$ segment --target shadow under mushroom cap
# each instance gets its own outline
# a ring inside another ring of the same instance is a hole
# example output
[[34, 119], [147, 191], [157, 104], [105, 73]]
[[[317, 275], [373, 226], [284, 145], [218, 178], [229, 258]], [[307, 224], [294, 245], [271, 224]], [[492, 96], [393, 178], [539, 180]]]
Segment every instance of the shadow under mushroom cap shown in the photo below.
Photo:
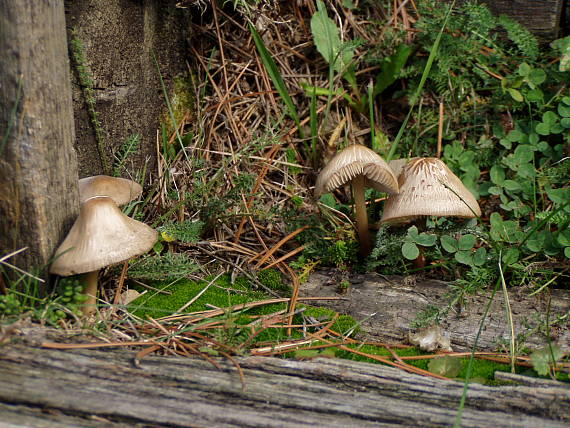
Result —
[[315, 187], [315, 195], [318, 196], [331, 191], [349, 182], [359, 175], [363, 175], [366, 179], [366, 185], [380, 191], [388, 193], [396, 193], [398, 189], [396, 177], [385, 161], [374, 151], [364, 146], [358, 144], [349, 146], [335, 155], [319, 174]]

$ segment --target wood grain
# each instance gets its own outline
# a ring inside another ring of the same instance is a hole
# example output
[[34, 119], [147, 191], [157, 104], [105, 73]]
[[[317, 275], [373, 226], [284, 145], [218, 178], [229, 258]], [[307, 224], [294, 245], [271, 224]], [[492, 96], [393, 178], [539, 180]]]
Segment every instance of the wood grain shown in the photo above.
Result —
[[[140, 369], [133, 365], [134, 351], [73, 350], [65, 351], [13, 344], [3, 347], [0, 353], [0, 426], [21, 427], [25, 426], [44, 427], [90, 426], [215, 427], [379, 427], [398, 426], [447, 427], [452, 426], [463, 387], [462, 383], [435, 379], [409, 374], [384, 366], [330, 359], [307, 361], [284, 360], [265, 357], [240, 358], [239, 362], [244, 370], [246, 386], [244, 391], [234, 365], [221, 359], [221, 371], [201, 359], [159, 356], [144, 357]], [[557, 383], [549, 382], [536, 386], [516, 386], [494, 387], [471, 384], [463, 417], [463, 427], [531, 426], [562, 427], [569, 423], [570, 389]]]

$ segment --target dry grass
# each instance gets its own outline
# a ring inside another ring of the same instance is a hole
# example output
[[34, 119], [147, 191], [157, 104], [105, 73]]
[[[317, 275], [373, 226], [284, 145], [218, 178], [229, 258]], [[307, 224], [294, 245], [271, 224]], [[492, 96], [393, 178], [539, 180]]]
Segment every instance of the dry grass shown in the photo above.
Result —
[[[302, 250], [293, 238], [298, 230], [283, 213], [295, 213], [299, 219], [319, 214], [321, 208], [312, 197], [312, 188], [317, 172], [340, 143], [366, 143], [370, 133], [368, 116], [355, 113], [340, 95], [333, 97], [327, 110], [327, 97], [318, 97], [317, 104], [319, 128], [315, 159], [311, 158], [309, 138], [301, 139], [299, 135], [309, 136], [309, 98], [302, 89], [302, 84], [327, 88], [328, 66], [315, 49], [310, 30], [310, 19], [316, 9], [316, 1], [300, 1], [263, 3], [248, 16], [233, 11], [231, 7], [221, 8], [212, 1], [202, 15], [195, 13], [191, 28], [189, 73], [193, 76], [194, 109], [185, 113], [175, 129], [171, 129], [168, 144], [178, 148], [178, 139], [189, 139], [190, 143], [172, 159], [164, 158], [161, 143], [157, 138], [158, 169], [155, 173], [160, 184], [151, 202], [151, 217], [176, 221], [201, 218], [207, 225], [205, 237], [208, 243], [197, 248], [177, 248], [207, 258], [220, 256], [222, 264], [231, 261], [232, 271], [238, 266], [254, 270], [275, 266], [287, 275], [295, 275], [284, 263]], [[387, 11], [380, 6], [360, 11], [358, 16], [341, 6], [341, 1], [331, 1], [328, 5], [344, 40], [362, 38], [371, 46], [382, 46], [386, 31], [394, 38], [394, 30], [411, 37], [413, 2], [395, 0]], [[248, 28], [248, 19], [254, 24], [277, 65], [301, 119], [302, 134], [286, 115], [285, 107], [263, 65]], [[369, 49], [363, 49], [355, 54], [358, 81], [369, 82], [377, 68], [362, 59], [371, 53]], [[330, 222], [330, 229], [351, 223], [342, 213], [328, 211], [323, 219], [324, 227]], [[215, 216], [203, 209], [209, 204], [226, 199], [230, 193], [234, 199], [234, 204]], [[383, 114], [384, 131], [397, 131], [397, 124], [389, 118], [399, 115], [387, 107]], [[208, 194], [201, 194], [202, 200], [190, 204], [185, 198], [211, 183]], [[341, 191], [337, 196], [345, 202], [349, 200], [349, 194]], [[245, 175], [252, 181], [246, 187], [239, 185]], [[338, 78], [334, 83], [335, 89], [342, 89], [342, 82]], [[380, 32], [378, 22], [385, 22]]]

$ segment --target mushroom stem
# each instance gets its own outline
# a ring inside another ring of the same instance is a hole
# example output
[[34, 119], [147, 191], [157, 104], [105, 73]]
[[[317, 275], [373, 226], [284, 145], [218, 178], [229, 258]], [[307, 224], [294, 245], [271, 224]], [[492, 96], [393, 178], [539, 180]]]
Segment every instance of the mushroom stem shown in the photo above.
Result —
[[88, 315], [93, 313], [96, 309], [97, 296], [98, 284], [98, 278], [99, 270], [95, 270], [84, 274], [84, 278], [86, 282], [86, 285], [83, 292], [89, 297], [84, 303], [82, 311], [84, 315]]
[[366, 257], [370, 254], [371, 246], [370, 237], [368, 227], [368, 220], [365, 199], [365, 177], [362, 175], [358, 175], [351, 181], [355, 208], [355, 213], [360, 247], [359, 252], [362, 257]]

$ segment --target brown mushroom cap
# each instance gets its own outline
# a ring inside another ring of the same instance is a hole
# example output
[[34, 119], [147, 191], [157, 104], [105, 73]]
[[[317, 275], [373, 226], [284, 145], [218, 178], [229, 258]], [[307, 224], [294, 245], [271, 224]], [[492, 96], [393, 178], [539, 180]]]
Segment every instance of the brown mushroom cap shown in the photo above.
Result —
[[142, 254], [151, 249], [157, 239], [157, 231], [148, 226], [125, 215], [121, 211], [110, 197], [93, 197], [82, 204], [80, 214], [63, 242], [56, 251], [56, 258], [50, 269], [51, 273], [65, 276], [94, 271], [127, 260], [132, 257]]
[[398, 178], [404, 166], [409, 162], [419, 158], [415, 157], [410, 159], [406, 158], [395, 159], [390, 161], [389, 162], [388, 164], [390, 168], [393, 172], [396, 177], [397, 178]]
[[480, 208], [474, 197], [457, 176], [438, 158], [417, 158], [412, 160], [403, 167], [398, 178], [400, 192], [386, 201], [381, 223], [403, 223], [421, 216], [449, 216], [471, 218], [482, 215]]
[[364, 146], [356, 144], [349, 146], [335, 155], [332, 159], [319, 174], [315, 187], [315, 195], [318, 196], [331, 191], [349, 182], [359, 175], [363, 175], [366, 179], [366, 185], [380, 191], [393, 194], [398, 192], [397, 180], [394, 174], [385, 161], [376, 153], [372, 150]]
[[79, 180], [79, 194], [80, 204], [92, 197], [99, 196], [107, 196], [112, 198], [118, 206], [122, 206], [135, 199], [142, 193], [142, 187], [137, 183], [131, 180], [103, 175], [94, 176], [83, 178]]

